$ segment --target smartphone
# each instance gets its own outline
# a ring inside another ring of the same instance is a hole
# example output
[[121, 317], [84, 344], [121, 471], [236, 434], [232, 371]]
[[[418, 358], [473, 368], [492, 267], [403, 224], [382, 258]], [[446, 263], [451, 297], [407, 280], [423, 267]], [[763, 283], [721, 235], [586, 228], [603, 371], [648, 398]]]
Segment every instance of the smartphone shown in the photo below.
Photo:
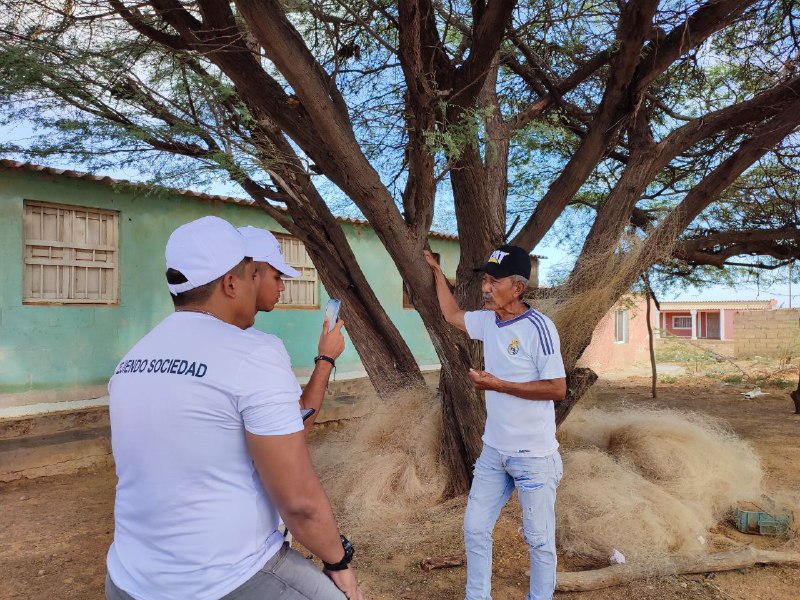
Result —
[[339, 312], [341, 304], [341, 301], [337, 299], [329, 299], [326, 309], [325, 315], [328, 320], [328, 331], [332, 330], [338, 320]]
[[303, 421], [307, 420], [309, 417], [315, 413], [315, 409], [313, 408], [309, 408], [307, 409], [303, 409], [301, 412]]

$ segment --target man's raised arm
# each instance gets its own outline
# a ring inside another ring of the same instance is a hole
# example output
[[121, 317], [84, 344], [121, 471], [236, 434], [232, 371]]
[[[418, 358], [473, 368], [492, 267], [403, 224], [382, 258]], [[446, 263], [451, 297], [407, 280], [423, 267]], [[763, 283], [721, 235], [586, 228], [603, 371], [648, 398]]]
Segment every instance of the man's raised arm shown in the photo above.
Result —
[[465, 312], [458, 307], [456, 300], [450, 289], [448, 282], [440, 266], [429, 251], [425, 249], [424, 257], [434, 274], [436, 291], [441, 311], [446, 321], [450, 324], [466, 332], [466, 327], [464, 318]]

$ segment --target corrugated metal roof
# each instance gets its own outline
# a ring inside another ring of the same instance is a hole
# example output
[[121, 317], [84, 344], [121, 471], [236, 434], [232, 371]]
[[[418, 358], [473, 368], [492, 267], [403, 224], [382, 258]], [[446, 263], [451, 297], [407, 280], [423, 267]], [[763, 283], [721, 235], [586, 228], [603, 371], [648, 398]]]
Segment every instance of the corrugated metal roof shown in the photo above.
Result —
[[[5, 159], [0, 159], [0, 166], [9, 169], [25, 170], [55, 176], [99, 182], [109, 185], [121, 185], [136, 188], [159, 188], [179, 195], [193, 197], [203, 200], [235, 204], [259, 208], [252, 200], [220, 195], [208, 194], [191, 190], [158, 186], [121, 179], [117, 179], [107, 176], [101, 176], [73, 170], [61, 169]], [[360, 219], [345, 217], [335, 217], [338, 222], [371, 227], [368, 221]], [[438, 239], [451, 240], [458, 240], [458, 236], [453, 234], [430, 231], [429, 237]]]

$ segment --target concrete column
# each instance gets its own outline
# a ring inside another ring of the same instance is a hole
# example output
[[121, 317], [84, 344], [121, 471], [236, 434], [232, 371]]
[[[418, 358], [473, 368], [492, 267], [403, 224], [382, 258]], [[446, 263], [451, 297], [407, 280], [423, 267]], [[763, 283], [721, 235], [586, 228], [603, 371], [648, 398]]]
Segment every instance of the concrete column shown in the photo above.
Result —
[[720, 330], [720, 340], [725, 340], [725, 313], [724, 309], [721, 308], [719, 312]]
[[696, 309], [690, 309], [691, 317], [691, 324], [692, 330], [691, 335], [691, 339], [697, 339], [697, 313]]

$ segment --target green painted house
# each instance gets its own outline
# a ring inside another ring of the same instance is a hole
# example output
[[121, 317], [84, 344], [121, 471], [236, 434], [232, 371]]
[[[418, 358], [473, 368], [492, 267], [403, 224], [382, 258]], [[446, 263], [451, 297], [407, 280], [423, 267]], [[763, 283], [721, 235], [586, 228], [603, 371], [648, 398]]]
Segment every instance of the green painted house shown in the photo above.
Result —
[[[251, 224], [277, 233], [289, 263], [303, 273], [301, 279], [290, 281], [278, 307], [270, 314], [259, 314], [255, 326], [282, 337], [301, 382], [310, 372], [327, 295], [300, 241], [288, 235], [260, 209], [243, 200], [180, 190], [159, 189], [104, 177], [4, 160], [0, 161], [0, 255], [4, 264], [0, 272], [0, 418], [102, 402], [107, 381], [118, 361], [135, 342], [173, 310], [164, 276], [164, 248], [168, 236], [178, 225], [212, 213], [238, 226]], [[401, 279], [385, 249], [367, 223], [342, 219], [342, 225], [361, 266], [391, 319], [397, 324], [422, 368], [436, 368], [439, 362], [420, 318], [404, 299]], [[439, 253], [445, 273], [454, 278], [460, 252], [454, 236], [433, 234], [430, 241], [433, 251]], [[340, 379], [364, 376], [364, 370], [350, 343], [337, 368]]]

